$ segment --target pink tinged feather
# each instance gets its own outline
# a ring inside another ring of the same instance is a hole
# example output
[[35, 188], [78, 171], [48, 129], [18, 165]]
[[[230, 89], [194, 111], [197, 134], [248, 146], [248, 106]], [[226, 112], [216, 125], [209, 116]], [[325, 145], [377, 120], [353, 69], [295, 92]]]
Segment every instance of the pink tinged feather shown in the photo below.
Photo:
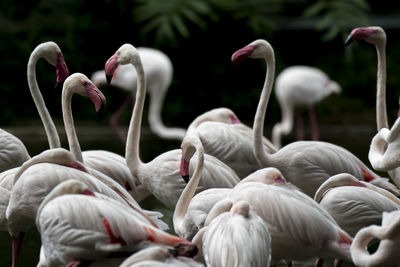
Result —
[[105, 105], [106, 101], [106, 99], [105, 97], [99, 89], [92, 83], [88, 83], [90, 82], [84, 84], [85, 88], [88, 95], [94, 104], [97, 112], [101, 109], [102, 105]]
[[96, 196], [94, 192], [88, 189], [85, 190], [81, 192], [82, 195], [86, 195], [96, 197]]
[[79, 162], [75, 162], [65, 165], [68, 167], [74, 168], [81, 171], [88, 173], [87, 169]]
[[231, 59], [236, 66], [243, 62], [246, 59], [250, 56], [257, 47], [258, 46], [252, 45], [248, 45], [238, 50], [233, 54]]
[[365, 180], [366, 182], [370, 182], [374, 180], [375, 178], [371, 173], [366, 170], [362, 169], [361, 169]]
[[113, 76], [113, 75], [116, 70], [118, 66], [118, 61], [117, 63], [118, 55], [116, 52], [115, 54], [108, 59], [105, 65], [105, 72], [107, 76]]
[[231, 119], [231, 123], [234, 124], [240, 124], [241, 122], [236, 116], [232, 116]]
[[116, 237], [114, 233], [113, 233], [110, 225], [108, 220], [105, 218], [103, 218], [103, 224], [104, 224], [108, 234], [110, 238], [110, 244], [118, 244], [125, 245], [127, 244], [125, 240], [121, 237]]
[[68, 77], [69, 73], [68, 68], [65, 61], [63, 56], [62, 53], [58, 53], [56, 69], [57, 77], [57, 83], [61, 83]]

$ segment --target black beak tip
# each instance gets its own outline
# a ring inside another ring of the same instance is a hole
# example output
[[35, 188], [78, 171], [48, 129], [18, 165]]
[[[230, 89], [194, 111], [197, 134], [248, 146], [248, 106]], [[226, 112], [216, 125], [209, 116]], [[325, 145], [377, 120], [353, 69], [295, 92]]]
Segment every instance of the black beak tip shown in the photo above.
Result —
[[54, 85], [54, 89], [58, 90], [62, 90], [63, 84], [63, 82], [56, 82], [55, 87]]
[[112, 75], [106, 75], [106, 79], [108, 84], [110, 84], [112, 79]]
[[189, 181], [189, 175], [183, 175], [182, 177], [187, 184]]

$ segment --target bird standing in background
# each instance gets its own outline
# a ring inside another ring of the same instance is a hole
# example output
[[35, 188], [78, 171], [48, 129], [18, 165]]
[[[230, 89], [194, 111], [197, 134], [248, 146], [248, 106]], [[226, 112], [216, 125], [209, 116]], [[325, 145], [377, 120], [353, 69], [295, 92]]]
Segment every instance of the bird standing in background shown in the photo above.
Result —
[[[172, 81], [173, 69], [172, 63], [167, 55], [160, 51], [155, 49], [144, 47], [139, 47], [138, 50], [142, 59], [143, 67], [145, 72], [147, 87], [147, 91], [150, 96], [148, 119], [151, 130], [160, 137], [166, 139], [173, 139], [181, 141], [185, 134], [186, 130], [182, 128], [174, 128], [166, 127], [162, 120], [162, 109], [165, 97], [169, 87]], [[133, 65], [125, 65], [117, 67], [112, 77], [111, 84], [120, 88], [130, 93], [110, 119], [110, 124], [117, 133], [121, 140], [126, 144], [126, 135], [118, 124], [118, 121], [122, 114], [133, 100], [137, 89], [137, 82], [138, 76]], [[106, 83], [106, 76], [104, 70], [100, 70], [93, 73], [91, 77], [92, 82], [98, 87]]]
[[313, 67], [298, 65], [300, 66], [292, 66], [285, 69], [276, 77], [275, 93], [281, 108], [282, 121], [274, 125], [272, 132], [272, 142], [276, 148], [281, 148], [281, 136], [289, 134], [292, 130], [293, 126], [293, 118], [296, 114], [297, 121], [296, 126], [297, 140], [304, 140], [304, 129], [302, 116], [298, 108], [304, 106], [308, 108], [309, 117], [311, 128], [312, 140], [319, 140], [319, 132], [314, 105], [326, 97], [333, 93], [341, 93], [341, 86], [336, 82], [331, 80], [322, 70]]

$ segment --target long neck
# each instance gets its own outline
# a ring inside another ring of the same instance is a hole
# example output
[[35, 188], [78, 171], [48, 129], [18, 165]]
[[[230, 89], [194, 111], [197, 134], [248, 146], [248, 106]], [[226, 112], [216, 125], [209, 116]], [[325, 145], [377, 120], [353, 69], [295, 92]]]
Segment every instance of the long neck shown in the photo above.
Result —
[[69, 87], [64, 87], [63, 91], [62, 92], [62, 109], [64, 124], [65, 129], [68, 141], [69, 147], [70, 152], [74, 155], [75, 159], [83, 163], [83, 159], [81, 150], [79, 142], [76, 133], [74, 125], [74, 122], [72, 114], [71, 101], [73, 93], [67, 88]]
[[271, 94], [273, 81], [275, 72], [275, 60], [274, 56], [270, 56], [272, 57], [265, 58], [267, 69], [266, 77], [261, 95], [257, 109], [254, 121], [253, 132], [254, 137], [253, 142], [253, 147], [256, 158], [258, 163], [262, 166], [268, 166], [270, 160], [270, 156], [265, 152], [263, 144], [263, 136], [265, 115], [267, 108], [268, 102]]
[[378, 131], [383, 128], [389, 128], [388, 125], [386, 105], [386, 63], [385, 46], [385, 42], [381, 42], [376, 44], [376, 48], [378, 60], [377, 81], [377, 94], [376, 103], [377, 129]]
[[39, 115], [44, 126], [50, 148], [57, 148], [61, 147], [59, 137], [56, 128], [47, 108], [44, 101], [37, 82], [36, 75], [36, 66], [37, 62], [41, 56], [39, 56], [38, 50], [34, 50], [29, 58], [27, 71], [28, 85], [33, 99], [36, 107], [39, 113]]
[[145, 76], [142, 64], [140, 63], [135, 65], [134, 66], [138, 75], [137, 84], [137, 88], [135, 104], [133, 110], [130, 122], [127, 138], [126, 149], [125, 156], [127, 164], [132, 173], [136, 173], [136, 171], [143, 163], [140, 158], [139, 153], [139, 145], [141, 129], [141, 123], [144, 103], [145, 99], [146, 91], [146, 85]]
[[293, 127], [293, 109], [292, 105], [281, 103], [281, 107], [282, 121], [278, 123], [273, 127], [272, 134], [272, 140], [275, 147], [280, 148], [281, 146], [281, 137], [282, 135], [286, 135], [290, 133]]
[[176, 205], [175, 210], [173, 216], [173, 223], [176, 231], [180, 228], [184, 221], [185, 216], [191, 200], [195, 194], [197, 188], [203, 171], [204, 163], [204, 150], [202, 145], [197, 145], [196, 148], [198, 158], [196, 167], [193, 173], [192, 177], [189, 182], [184, 189], [180, 196]]
[[148, 115], [150, 127], [152, 131], [161, 137], [167, 139], [171, 139], [182, 140], [186, 133], [185, 129], [181, 128], [170, 128], [165, 126], [161, 119], [162, 109], [163, 104], [166, 90], [156, 90], [151, 96], [149, 108], [149, 115]]

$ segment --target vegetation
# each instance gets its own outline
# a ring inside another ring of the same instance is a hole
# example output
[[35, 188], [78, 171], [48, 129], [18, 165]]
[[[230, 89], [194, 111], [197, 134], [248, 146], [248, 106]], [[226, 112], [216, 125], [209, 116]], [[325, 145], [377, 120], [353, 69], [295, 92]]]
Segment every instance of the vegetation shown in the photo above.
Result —
[[[174, 79], [163, 110], [166, 124], [186, 126], [195, 116], [208, 109], [220, 106], [227, 106], [235, 110], [240, 118], [251, 123], [262, 84], [265, 68], [263, 62], [252, 61], [234, 69], [230, 62], [230, 57], [233, 52], [257, 38], [268, 39], [275, 48], [276, 55], [277, 73], [287, 66], [297, 64], [312, 65], [321, 68], [344, 87], [341, 97], [329, 101], [338, 104], [330, 109], [320, 106], [320, 110], [329, 114], [347, 114], [343, 116], [326, 117], [328, 122], [339, 123], [348, 120], [359, 121], [359, 112], [354, 111], [351, 104], [355, 98], [359, 111], [365, 111], [368, 116], [362, 117], [367, 121], [374, 121], [369, 115], [373, 111], [375, 97], [376, 58], [374, 48], [359, 43], [347, 48], [343, 48], [343, 40], [353, 27], [369, 25], [374, 17], [395, 14], [400, 6], [383, 7], [376, 1], [354, 0], [246, 0], [116, 0], [94, 1], [39, 0], [32, 2], [3, 0], [0, 5], [0, 51], [2, 58], [0, 64], [2, 71], [0, 125], [16, 124], [38, 117], [27, 87], [26, 66], [30, 53], [36, 45], [44, 41], [53, 40], [60, 45], [71, 73], [82, 72], [89, 76], [93, 71], [103, 68], [106, 59], [122, 44], [128, 42], [136, 46], [147, 46], [161, 49], [169, 55], [174, 65]], [[398, 108], [398, 94], [393, 90], [399, 86], [400, 80], [394, 76], [398, 71], [396, 60], [399, 43], [396, 30], [388, 24], [382, 25], [388, 32], [388, 106], [392, 119]], [[55, 118], [61, 118], [60, 92], [54, 91], [55, 71], [46, 63], [39, 62], [37, 71], [39, 84], [49, 109]], [[102, 89], [108, 100], [108, 115], [118, 106], [121, 96], [120, 92], [109, 86]], [[94, 120], [93, 108], [85, 107], [85, 99], [76, 98], [73, 102], [79, 109], [79, 119]], [[276, 101], [271, 101], [270, 121], [281, 119]]]

